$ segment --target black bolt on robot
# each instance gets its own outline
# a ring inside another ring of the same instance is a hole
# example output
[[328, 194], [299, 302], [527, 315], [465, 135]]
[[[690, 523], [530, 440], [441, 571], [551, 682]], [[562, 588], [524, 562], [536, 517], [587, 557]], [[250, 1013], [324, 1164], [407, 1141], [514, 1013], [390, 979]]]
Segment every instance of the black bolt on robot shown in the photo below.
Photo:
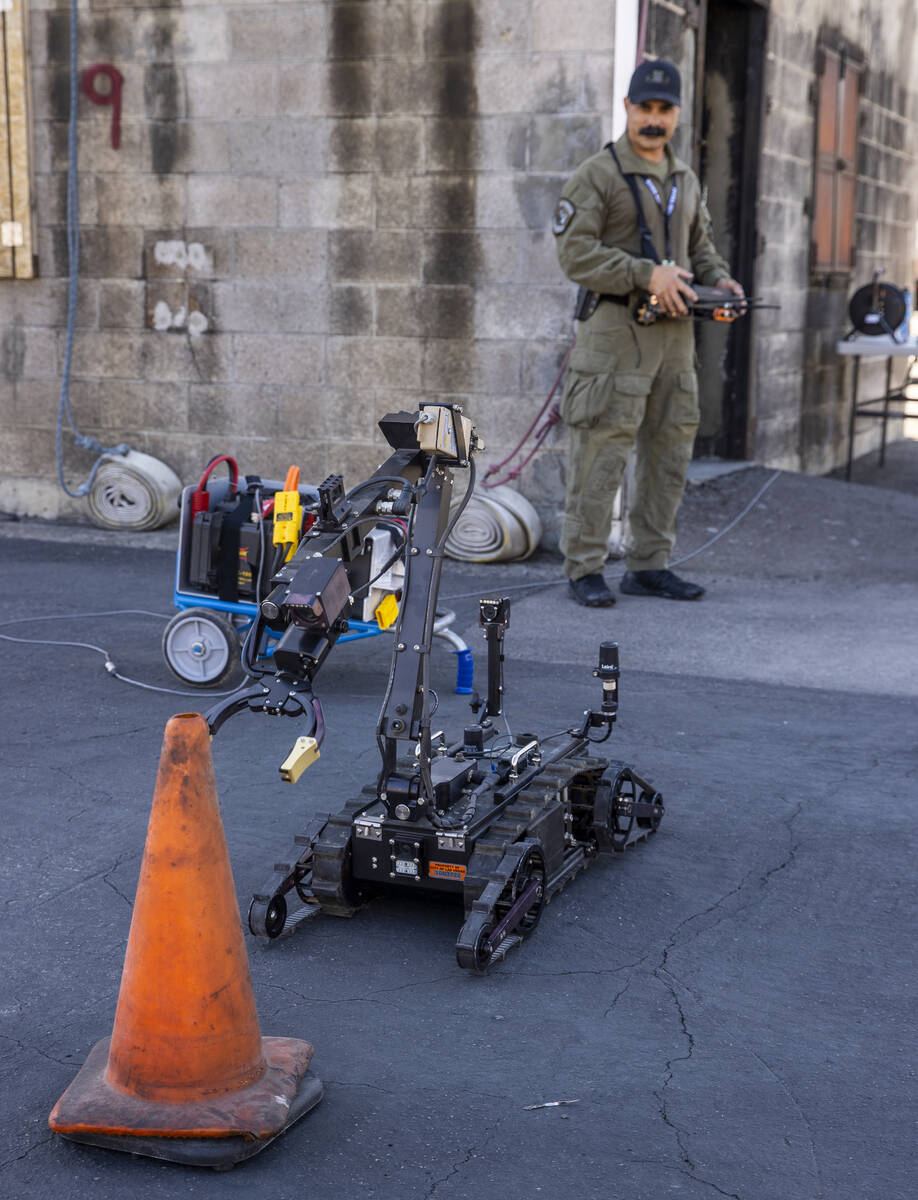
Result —
[[[423, 403], [417, 413], [390, 413], [379, 424], [393, 452], [374, 475], [345, 494], [339, 475], [319, 485], [315, 519], [292, 558], [277, 571], [243, 648], [243, 664], [256, 680], [205, 714], [214, 735], [230, 716], [245, 710], [306, 720], [308, 727], [281, 768], [282, 778], [294, 783], [319, 754], [325, 728], [320, 701], [313, 691], [315, 677], [339, 637], [348, 630], [348, 612], [398, 560], [405, 563], [391, 665], [376, 731], [381, 757], [379, 777], [337, 814], [317, 816], [296, 840], [290, 862], [277, 863], [271, 879], [252, 899], [247, 921], [253, 934], [274, 939], [291, 923], [320, 912], [350, 917], [376, 892], [439, 894], [461, 898], [466, 916], [455, 945], [459, 965], [483, 973], [537, 925], [546, 901], [598, 855], [623, 851], [657, 830], [664, 812], [661, 796], [627, 764], [590, 754], [591, 744], [609, 738], [618, 710], [618, 645], [603, 642], [594, 675], [603, 683], [601, 707], [586, 712], [580, 725], [547, 738], [502, 735], [494, 723], [503, 713], [503, 640], [509, 624], [510, 600], [497, 594], [480, 600], [479, 619], [487, 647], [487, 698], [472, 700], [473, 720], [455, 740], [431, 728], [436, 698], [429, 685], [429, 662], [445, 543], [475, 484], [474, 454], [482, 445], [460, 407], [446, 403]], [[456, 469], [469, 472], [463, 503], [450, 507]], [[271, 670], [257, 656], [260, 642], [269, 632], [276, 640]]]

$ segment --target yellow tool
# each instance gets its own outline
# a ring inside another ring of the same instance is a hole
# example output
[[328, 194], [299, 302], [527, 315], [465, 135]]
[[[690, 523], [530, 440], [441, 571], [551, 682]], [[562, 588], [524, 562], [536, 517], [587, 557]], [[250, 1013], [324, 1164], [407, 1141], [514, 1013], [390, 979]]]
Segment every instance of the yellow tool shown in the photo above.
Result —
[[394, 594], [388, 593], [380, 602], [374, 611], [374, 615], [380, 628], [384, 630], [391, 626], [397, 618], [398, 614], [398, 602]]
[[319, 758], [320, 754], [317, 739], [311, 736], [303, 736], [298, 738], [292, 750], [280, 768], [281, 777], [284, 782], [295, 783], [309, 766]]
[[298, 545], [303, 516], [302, 505], [298, 490], [300, 468], [292, 465], [288, 470], [283, 490], [276, 493], [274, 499], [273, 526], [273, 544], [288, 546], [284, 561], [289, 561]]

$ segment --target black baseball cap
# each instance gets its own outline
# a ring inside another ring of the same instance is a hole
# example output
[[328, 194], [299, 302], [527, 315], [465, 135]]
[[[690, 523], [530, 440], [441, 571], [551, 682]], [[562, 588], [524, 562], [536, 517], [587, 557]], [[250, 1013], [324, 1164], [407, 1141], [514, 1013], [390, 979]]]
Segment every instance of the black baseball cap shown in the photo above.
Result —
[[628, 98], [631, 103], [639, 104], [652, 100], [662, 101], [681, 107], [681, 79], [680, 72], [674, 64], [665, 60], [643, 61], [633, 73], [629, 86]]

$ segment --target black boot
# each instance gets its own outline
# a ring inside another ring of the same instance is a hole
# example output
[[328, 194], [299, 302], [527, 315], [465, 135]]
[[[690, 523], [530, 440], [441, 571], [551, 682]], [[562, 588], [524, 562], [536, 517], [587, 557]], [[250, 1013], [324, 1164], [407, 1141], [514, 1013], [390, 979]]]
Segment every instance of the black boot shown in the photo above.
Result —
[[593, 573], [575, 580], [570, 580], [569, 591], [571, 598], [581, 605], [589, 607], [606, 607], [614, 605], [616, 601], [615, 597], [606, 584], [601, 573]]
[[626, 572], [620, 583], [620, 590], [626, 594], [640, 596], [653, 596], [677, 600], [697, 600], [703, 596], [705, 589], [701, 586], [682, 579], [669, 569]]

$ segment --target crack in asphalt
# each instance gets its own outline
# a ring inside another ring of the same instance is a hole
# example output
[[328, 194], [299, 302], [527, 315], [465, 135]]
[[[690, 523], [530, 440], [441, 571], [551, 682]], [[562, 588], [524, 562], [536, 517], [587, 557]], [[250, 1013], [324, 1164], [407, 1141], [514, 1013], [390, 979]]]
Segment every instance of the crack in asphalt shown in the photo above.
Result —
[[133, 908], [133, 901], [119, 889], [115, 883], [109, 878], [122, 864], [128, 856], [126, 855], [117, 860], [113, 866], [103, 875], [103, 881], [119, 896], [125, 901], [129, 908]]
[[47, 1136], [34, 1143], [23, 1153], [8, 1159], [0, 1161], [0, 1169], [24, 1159], [30, 1155], [37, 1149], [54, 1141], [56, 1135], [50, 1132]]
[[[61, 1060], [48, 1053], [37, 1046], [27, 1044], [19, 1039], [11, 1037], [7, 1035], [0, 1035], [4, 1041], [10, 1042], [18, 1049], [23, 1052], [34, 1052], [54, 1063], [72, 1069], [76, 1065], [72, 1062]], [[10, 1070], [15, 1070], [17, 1069], [15, 1064], [11, 1064]]]
[[[781, 861], [764, 872], [752, 870], [747, 871], [740, 882], [704, 909], [685, 918], [672, 931], [652, 974], [663, 986], [672, 998], [678, 1016], [680, 1032], [686, 1043], [687, 1053], [670, 1058], [665, 1064], [662, 1085], [654, 1094], [658, 1102], [660, 1115], [665, 1125], [673, 1131], [682, 1164], [678, 1169], [693, 1179], [734, 1200], [742, 1200], [734, 1193], [726, 1192], [711, 1181], [703, 1179], [696, 1174], [696, 1166], [688, 1152], [685, 1142], [688, 1132], [672, 1120], [667, 1102], [666, 1091], [674, 1076], [676, 1064], [690, 1062], [694, 1055], [695, 1039], [689, 1027], [679, 993], [680, 988], [694, 998], [692, 990], [669, 970], [668, 961], [670, 952], [698, 936], [713, 929], [729, 916], [735, 916], [751, 907], [762, 895], [774, 877], [794, 863], [799, 845], [794, 839], [792, 827], [803, 808], [802, 800], [782, 823], [790, 839], [790, 845]], [[712, 924], [693, 932], [689, 938], [679, 940], [678, 933], [691, 923], [720, 909], [732, 897], [741, 893], [758, 873], [759, 894], [737, 909], [724, 913]], [[783, 1082], [772, 1071], [779, 1083]]]
[[451, 973], [449, 976], [439, 976], [424, 980], [419, 980], [389, 988], [381, 988], [375, 991], [372, 996], [347, 996], [328, 998], [307, 995], [288, 985], [268, 982], [263, 985], [272, 989], [291, 994], [306, 1003], [336, 1004], [341, 1003], [375, 1003], [379, 996], [396, 993], [441, 982], [451, 981], [454, 977]]
[[793, 1091], [787, 1083], [767, 1061], [757, 1051], [751, 1051], [754, 1058], [762, 1064], [778, 1083], [781, 1088], [789, 1098], [802, 1119], [807, 1131], [810, 1152], [819, 1188], [819, 1195], [815, 1200], [822, 1200], [825, 1195], [825, 1188], [816, 1152], [813, 1130], [805, 1110]]
[[629, 1162], [635, 1165], [654, 1165], [666, 1170], [673, 1171], [682, 1174], [696, 1182], [709, 1187], [722, 1196], [728, 1197], [732, 1200], [743, 1200], [739, 1194], [727, 1192], [711, 1181], [702, 1178], [681, 1167], [656, 1159], [630, 1159]]
[[476, 1143], [465, 1151], [465, 1157], [453, 1165], [446, 1175], [432, 1181], [430, 1188], [425, 1194], [422, 1200], [432, 1200], [439, 1187], [450, 1180], [475, 1158], [484, 1157], [488, 1146], [489, 1142], [495, 1138], [499, 1127], [499, 1123], [493, 1126], [490, 1131], [481, 1141]]

